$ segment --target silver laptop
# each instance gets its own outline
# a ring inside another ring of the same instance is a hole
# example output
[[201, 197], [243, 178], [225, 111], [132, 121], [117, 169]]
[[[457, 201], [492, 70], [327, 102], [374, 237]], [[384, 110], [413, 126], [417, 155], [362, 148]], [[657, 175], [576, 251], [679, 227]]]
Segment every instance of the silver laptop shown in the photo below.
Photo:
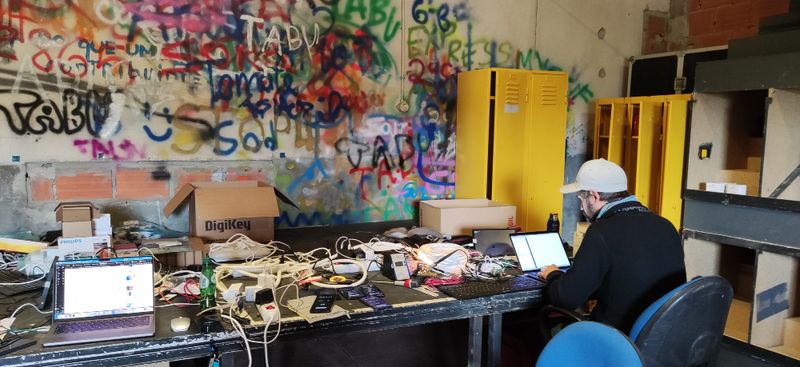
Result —
[[488, 257], [499, 257], [508, 255], [513, 256], [514, 251], [508, 236], [516, 232], [512, 229], [475, 229], [473, 232], [473, 240], [475, 244], [475, 250]]
[[53, 284], [53, 302], [52, 325], [49, 333], [45, 338], [43, 345], [50, 346], [151, 336], [155, 333], [153, 282], [153, 259], [149, 257], [126, 257], [106, 259], [68, 260], [56, 262], [54, 266]]
[[511, 234], [510, 236], [520, 267], [523, 273], [536, 272], [551, 264], [565, 270], [571, 265], [563, 245], [560, 235], [556, 232], [530, 232]]

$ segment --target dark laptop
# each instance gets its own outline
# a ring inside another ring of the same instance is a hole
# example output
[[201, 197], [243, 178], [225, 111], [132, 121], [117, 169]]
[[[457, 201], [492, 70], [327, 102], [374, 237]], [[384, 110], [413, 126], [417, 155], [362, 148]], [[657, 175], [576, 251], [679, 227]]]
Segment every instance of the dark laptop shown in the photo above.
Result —
[[149, 257], [126, 257], [106, 259], [68, 260], [55, 262], [53, 278], [53, 305], [52, 324], [50, 332], [45, 338], [43, 345], [50, 346], [151, 336], [155, 334], [153, 283], [153, 259]]
[[569, 269], [570, 263], [561, 238], [558, 232], [531, 232], [527, 233], [519, 233], [511, 234], [510, 238], [521, 269], [523, 273], [537, 272], [548, 265], [554, 265], [563, 270]]
[[516, 232], [512, 229], [477, 229], [473, 231], [473, 240], [475, 244], [475, 250], [486, 256], [493, 257], [510, 256], [514, 256], [514, 250], [510, 241], [510, 235]]

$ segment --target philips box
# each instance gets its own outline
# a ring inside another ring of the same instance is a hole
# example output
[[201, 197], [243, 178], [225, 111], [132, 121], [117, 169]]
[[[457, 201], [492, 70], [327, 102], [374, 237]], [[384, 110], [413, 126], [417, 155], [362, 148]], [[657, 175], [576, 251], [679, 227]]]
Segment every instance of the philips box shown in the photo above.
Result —
[[104, 248], [110, 248], [112, 243], [110, 236], [90, 236], [86, 237], [63, 237], [58, 239], [58, 248], [69, 253], [94, 254]]
[[290, 205], [295, 206], [290, 200], [272, 186], [259, 181], [239, 181], [235, 182], [203, 182], [186, 184], [178, 190], [163, 209], [163, 213], [168, 216], [186, 201], [189, 206], [189, 226], [190, 236], [199, 238], [205, 241], [216, 240], [226, 240], [235, 234], [242, 233], [254, 240], [261, 242], [267, 242], [274, 239], [274, 220], [280, 213], [276, 199], [279, 198]]
[[473, 229], [503, 228], [516, 227], [516, 206], [505, 204], [486, 199], [453, 199], [451, 200], [428, 200], [420, 202], [420, 226], [437, 230], [444, 235], [471, 235]]

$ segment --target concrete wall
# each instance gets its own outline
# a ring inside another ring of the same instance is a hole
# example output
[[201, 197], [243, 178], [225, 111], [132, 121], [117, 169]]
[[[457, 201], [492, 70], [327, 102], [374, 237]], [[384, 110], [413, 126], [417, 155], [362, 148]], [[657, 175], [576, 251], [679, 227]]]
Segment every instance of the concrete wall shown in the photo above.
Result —
[[[414, 218], [417, 200], [453, 197], [454, 181], [456, 74], [461, 71], [493, 66], [566, 71], [570, 76], [567, 171], [570, 177], [587, 155], [594, 98], [623, 95], [625, 59], [640, 53], [644, 10], [667, 12], [670, 0], [633, 0], [593, 1], [567, 0], [493, 1], [353, 0], [259, 1], [237, 0], [145, 0], [138, 2], [111, 0], [64, 1], [0, 0], [0, 178], [0, 232], [57, 229], [52, 210], [59, 200], [89, 199], [111, 214], [115, 224], [134, 217], [186, 230], [185, 212], [167, 219], [159, 213], [165, 202], [181, 184], [195, 180], [226, 181], [255, 178], [273, 183], [299, 204], [300, 210], [283, 210], [278, 226], [300, 226]], [[569, 199], [563, 225], [566, 239], [570, 240], [578, 205]]]

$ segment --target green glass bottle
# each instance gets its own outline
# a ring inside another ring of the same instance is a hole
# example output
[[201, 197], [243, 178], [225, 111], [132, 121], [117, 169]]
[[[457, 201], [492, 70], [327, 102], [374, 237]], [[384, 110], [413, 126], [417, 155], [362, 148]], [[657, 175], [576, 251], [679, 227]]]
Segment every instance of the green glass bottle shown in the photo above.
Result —
[[215, 298], [216, 288], [214, 273], [210, 257], [205, 257], [203, 261], [203, 265], [200, 278], [200, 305], [202, 310], [216, 306]]

